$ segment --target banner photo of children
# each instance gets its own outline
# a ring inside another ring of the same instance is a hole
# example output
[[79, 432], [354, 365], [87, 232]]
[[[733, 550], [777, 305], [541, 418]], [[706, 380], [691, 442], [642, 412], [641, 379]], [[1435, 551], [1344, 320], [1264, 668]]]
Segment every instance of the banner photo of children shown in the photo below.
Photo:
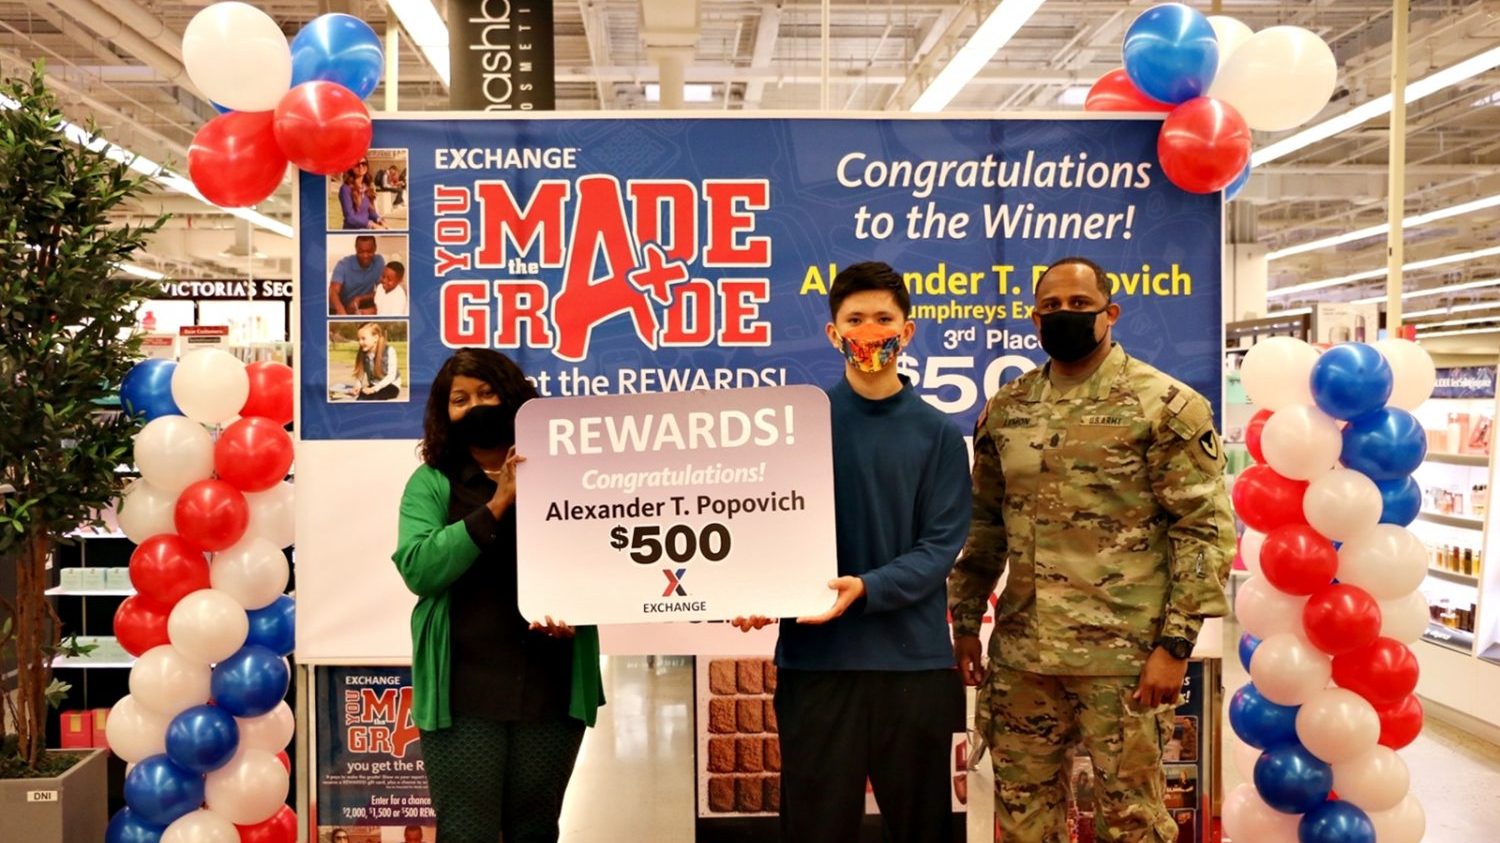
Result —
[[329, 402], [362, 401], [409, 402], [409, 329], [406, 320], [371, 320], [367, 321], [329, 321], [328, 326], [328, 398]]
[[343, 172], [331, 174], [327, 177], [327, 219], [329, 230], [407, 230], [409, 217], [406, 190], [408, 151], [404, 149], [371, 149], [355, 166]]
[[409, 293], [405, 261], [408, 251], [408, 237], [404, 235], [338, 234], [327, 237], [328, 316], [333, 317], [383, 316], [406, 317], [409, 313]]

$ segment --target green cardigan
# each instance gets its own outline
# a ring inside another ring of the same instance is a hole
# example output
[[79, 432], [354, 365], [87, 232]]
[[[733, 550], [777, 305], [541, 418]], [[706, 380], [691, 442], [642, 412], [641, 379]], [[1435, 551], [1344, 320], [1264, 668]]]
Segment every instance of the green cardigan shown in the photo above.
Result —
[[[413, 473], [404, 490], [400, 510], [397, 550], [392, 558], [408, 589], [419, 597], [411, 615], [414, 722], [420, 729], [428, 731], [450, 727], [450, 641], [449, 588], [481, 554], [480, 548], [472, 541], [463, 522], [448, 523], [450, 484], [443, 472], [424, 464]], [[573, 663], [569, 715], [593, 727], [603, 698], [597, 626], [578, 626], [573, 643]]]

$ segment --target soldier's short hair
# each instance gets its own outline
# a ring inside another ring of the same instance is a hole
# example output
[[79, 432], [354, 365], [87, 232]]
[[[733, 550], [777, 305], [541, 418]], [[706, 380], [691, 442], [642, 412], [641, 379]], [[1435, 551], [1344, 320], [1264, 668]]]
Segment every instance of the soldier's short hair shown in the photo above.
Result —
[[886, 291], [893, 296], [904, 317], [909, 318], [911, 309], [910, 297], [902, 277], [889, 265], [883, 262], [870, 261], [858, 263], [847, 267], [836, 275], [829, 293], [830, 316], [836, 321], [839, 309], [846, 298], [855, 293], [869, 291]]
[[1112, 285], [1105, 270], [1097, 263], [1085, 257], [1079, 256], [1069, 256], [1056, 261], [1049, 265], [1037, 282], [1034, 293], [1038, 292], [1042, 282], [1051, 271], [1062, 266], [1073, 264], [1085, 266], [1091, 270], [1094, 276], [1097, 288], [1104, 296], [1107, 302], [1112, 302]]

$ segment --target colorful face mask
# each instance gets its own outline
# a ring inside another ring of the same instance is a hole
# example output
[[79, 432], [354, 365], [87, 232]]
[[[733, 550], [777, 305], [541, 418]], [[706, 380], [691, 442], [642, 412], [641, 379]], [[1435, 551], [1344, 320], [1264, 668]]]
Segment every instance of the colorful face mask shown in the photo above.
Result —
[[867, 323], [855, 327], [840, 335], [842, 351], [847, 360], [862, 372], [871, 373], [881, 371], [896, 360], [901, 349], [901, 339], [900, 332], [892, 328], [871, 323]]

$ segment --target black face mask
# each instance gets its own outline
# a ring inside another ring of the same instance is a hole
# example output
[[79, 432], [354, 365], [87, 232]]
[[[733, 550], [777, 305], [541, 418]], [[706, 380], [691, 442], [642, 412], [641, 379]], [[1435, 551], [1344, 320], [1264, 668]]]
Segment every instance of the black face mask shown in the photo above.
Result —
[[1095, 336], [1095, 323], [1097, 316], [1106, 311], [1108, 307], [1093, 312], [1060, 310], [1040, 316], [1040, 344], [1052, 359], [1064, 363], [1073, 363], [1084, 359], [1096, 350], [1103, 340]]
[[467, 447], [489, 449], [508, 447], [514, 443], [515, 435], [514, 423], [515, 413], [502, 405], [477, 405], [468, 410], [464, 415], [452, 424], [451, 432], [456, 443]]

